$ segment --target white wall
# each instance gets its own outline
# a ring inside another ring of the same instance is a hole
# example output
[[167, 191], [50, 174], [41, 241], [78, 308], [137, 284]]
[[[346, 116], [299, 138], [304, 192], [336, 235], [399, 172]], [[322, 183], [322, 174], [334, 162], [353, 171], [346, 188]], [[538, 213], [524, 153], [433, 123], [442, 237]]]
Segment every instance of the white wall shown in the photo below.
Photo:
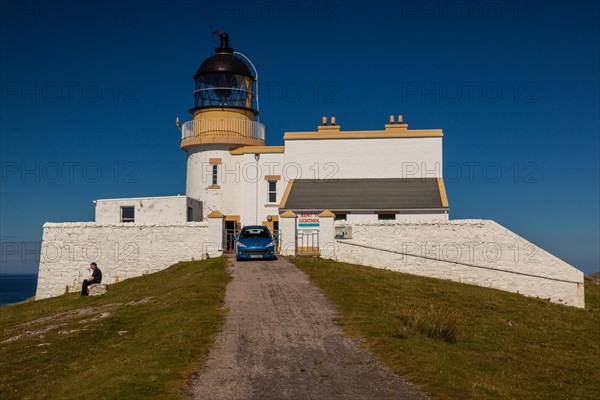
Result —
[[101, 199], [96, 201], [96, 222], [102, 224], [117, 224], [121, 222], [121, 207], [135, 207], [135, 214], [134, 216], [136, 224], [173, 223], [183, 223], [187, 221], [187, 206], [193, 207], [196, 210], [195, 215], [201, 216], [201, 205], [197, 200], [189, 199], [185, 196], [168, 196], [164, 197], [129, 198], [115, 199]]
[[82, 280], [90, 276], [89, 267], [90, 262], [96, 261], [103, 274], [103, 283], [111, 284], [117, 281], [158, 271], [180, 261], [202, 259], [205, 253], [211, 253], [214, 247], [208, 240], [208, 226], [206, 222], [188, 222], [190, 223], [141, 225], [128, 223], [118, 224], [80, 223], [45, 223], [43, 229], [43, 238], [37, 284], [36, 299], [51, 297], [64, 294], [67, 287], [69, 291], [80, 291]]
[[[352, 239], [334, 241], [334, 260], [359, 264], [413, 274], [450, 280], [519, 293], [524, 295], [548, 299], [553, 302], [578, 307], [584, 307], [583, 273], [575, 268], [491, 220], [453, 220], [449, 221], [388, 221], [345, 223], [352, 226]], [[373, 249], [356, 246], [351, 244], [377, 248]], [[341, 225], [342, 221], [336, 221], [336, 225]]]
[[[188, 151], [186, 182], [186, 196], [199, 200], [203, 203], [203, 211], [204, 217], [216, 210], [226, 214], [238, 215], [242, 203], [239, 195], [240, 185], [247, 171], [244, 171], [244, 167], [239, 161], [239, 156], [232, 156], [229, 151], [229, 146], [224, 145], [197, 146]], [[219, 189], [209, 189], [212, 184], [212, 166], [210, 162], [210, 158], [220, 158], [222, 163], [219, 165], [218, 182]]]
[[[270, 215], [278, 214], [278, 207], [269, 207], [267, 200], [267, 183], [264, 179], [264, 175], [280, 175], [281, 179], [277, 184], [277, 205], [280, 201], [290, 179], [358, 178], [387, 178], [440, 177], [442, 168], [442, 138], [438, 137], [415, 138], [287, 140], [285, 144], [285, 153], [260, 153], [258, 184], [256, 174], [256, 162], [253, 154], [231, 155], [227, 145], [207, 145], [197, 147], [189, 151], [187, 164], [186, 195], [202, 201], [204, 217], [216, 209], [226, 215], [240, 215], [242, 225], [261, 223]], [[219, 158], [223, 161], [219, 168], [219, 189], [208, 189], [212, 184], [212, 168], [209, 163], [209, 158]], [[436, 215], [425, 218], [448, 218]], [[256, 218], [258, 190], [258, 219]], [[402, 219], [413, 218], [407, 216]]]
[[[440, 177], [442, 173], [442, 137], [427, 138], [335, 139], [286, 140], [285, 145], [285, 163], [290, 165], [286, 166], [287, 178], [307, 179], [348, 178], [395, 178]], [[297, 176], [295, 169], [301, 171], [301, 176]], [[299, 167], [294, 169], [292, 165]]]
[[[242, 156], [238, 156], [240, 164], [252, 166], [246, 169], [248, 172], [240, 184], [240, 190], [238, 193], [242, 200], [242, 207], [239, 213], [242, 225], [259, 224], [266, 220], [268, 215], [279, 215], [278, 206], [284, 193], [287, 182], [283, 180], [282, 172], [284, 167], [284, 157], [283, 153], [261, 153], [258, 163], [260, 175], [256, 181], [256, 161], [253, 154], [245, 154]], [[277, 197], [275, 203], [268, 203], [268, 183], [265, 179], [265, 175], [277, 175], [281, 176], [281, 180], [277, 181]], [[256, 204], [258, 204], [258, 221], [256, 217], [257, 211]]]
[[[448, 214], [441, 212], [431, 212], [421, 211], [423, 212], [404, 213], [396, 214], [396, 221], [411, 221], [415, 220], [419, 221], [426, 220], [448, 220]], [[351, 214], [347, 214], [346, 220], [348, 223], [361, 222], [367, 222], [369, 221], [374, 222], [378, 221], [378, 215], [374, 213], [366, 213], [352, 212]]]
[[428, 213], [424, 212], [417, 212], [411, 213], [405, 212], [396, 215], [396, 221], [411, 221], [434, 220], [448, 220], [450, 215], [446, 212], [441, 212], [437, 211]]

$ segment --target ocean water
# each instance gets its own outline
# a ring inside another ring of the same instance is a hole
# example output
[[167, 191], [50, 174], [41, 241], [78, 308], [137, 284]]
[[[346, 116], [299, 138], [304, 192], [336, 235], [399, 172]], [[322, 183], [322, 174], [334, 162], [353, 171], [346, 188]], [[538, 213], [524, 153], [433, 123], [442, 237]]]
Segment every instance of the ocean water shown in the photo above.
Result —
[[16, 274], [14, 275], [0, 274], [0, 306], [16, 303], [24, 300], [35, 295], [37, 280], [37, 275], [33, 275]]

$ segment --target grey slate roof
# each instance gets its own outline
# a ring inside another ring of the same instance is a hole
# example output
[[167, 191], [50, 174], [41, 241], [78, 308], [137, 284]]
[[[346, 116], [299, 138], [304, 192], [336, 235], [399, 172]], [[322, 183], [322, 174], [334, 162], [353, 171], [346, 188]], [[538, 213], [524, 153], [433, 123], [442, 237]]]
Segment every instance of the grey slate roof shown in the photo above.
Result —
[[325, 180], [299, 179], [295, 180], [286, 202], [280, 209], [301, 210], [389, 210], [443, 208], [438, 183], [436, 178], [386, 178], [384, 179], [329, 179]]

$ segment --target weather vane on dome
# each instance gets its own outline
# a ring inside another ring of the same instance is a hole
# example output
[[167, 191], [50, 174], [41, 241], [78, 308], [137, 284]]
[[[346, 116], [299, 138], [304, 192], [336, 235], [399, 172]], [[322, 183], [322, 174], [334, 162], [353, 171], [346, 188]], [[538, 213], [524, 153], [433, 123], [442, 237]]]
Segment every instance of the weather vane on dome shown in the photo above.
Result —
[[220, 42], [220, 48], [223, 49], [229, 49], [229, 35], [224, 31], [219, 29], [215, 29], [212, 33], [219, 38]]

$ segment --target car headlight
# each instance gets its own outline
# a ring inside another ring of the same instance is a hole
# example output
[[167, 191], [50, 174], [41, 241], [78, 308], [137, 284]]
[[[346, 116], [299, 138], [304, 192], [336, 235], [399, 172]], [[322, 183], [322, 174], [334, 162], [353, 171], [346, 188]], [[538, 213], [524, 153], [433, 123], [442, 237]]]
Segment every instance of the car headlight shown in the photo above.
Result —
[[266, 246], [266, 247], [270, 247], [275, 246], [275, 245], [274, 241], [269, 242]]
[[247, 246], [240, 242], [239, 243], [238, 241], [237, 246], [241, 248], [246, 248]]

